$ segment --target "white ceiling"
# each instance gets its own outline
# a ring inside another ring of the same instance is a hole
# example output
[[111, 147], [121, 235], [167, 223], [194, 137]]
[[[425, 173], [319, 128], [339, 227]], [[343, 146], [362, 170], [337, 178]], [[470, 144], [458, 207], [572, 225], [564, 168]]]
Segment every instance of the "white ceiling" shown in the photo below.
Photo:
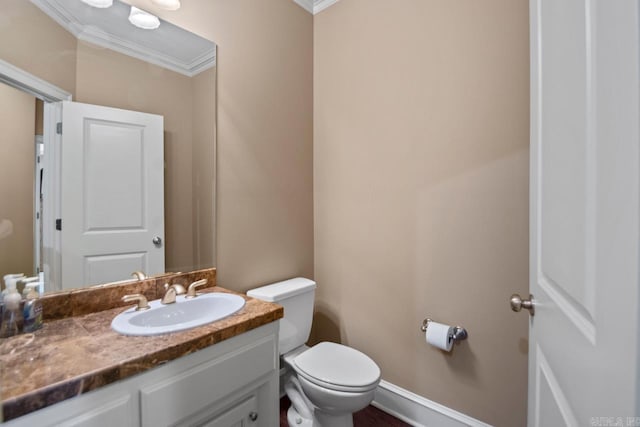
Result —
[[302, 7], [309, 12], [313, 14], [316, 14], [337, 2], [339, 0], [293, 0]]
[[130, 6], [116, 0], [111, 7], [104, 9], [94, 8], [78, 0], [31, 0], [35, 5], [79, 39], [129, 55], [191, 77], [215, 65], [216, 57], [216, 44], [165, 21], [161, 21], [160, 27], [154, 30], [146, 30], [135, 27], [128, 20]]

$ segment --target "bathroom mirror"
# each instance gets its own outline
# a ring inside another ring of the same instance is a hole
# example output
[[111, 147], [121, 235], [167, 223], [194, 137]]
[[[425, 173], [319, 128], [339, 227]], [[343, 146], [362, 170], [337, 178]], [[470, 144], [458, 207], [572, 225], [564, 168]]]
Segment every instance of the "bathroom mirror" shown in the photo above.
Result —
[[[134, 27], [129, 21], [130, 6], [117, 0], [107, 9], [94, 8], [79, 0], [3, 0], [0, 12], [0, 61], [65, 92], [76, 102], [147, 113], [163, 117], [164, 171], [164, 232], [161, 236], [166, 272], [188, 271], [215, 266], [215, 171], [216, 89], [215, 44], [165, 21], [159, 21], [160, 27], [153, 30]], [[64, 164], [58, 166], [61, 171], [43, 170], [43, 157], [49, 153], [49, 138], [56, 131], [49, 100], [24, 91], [20, 83], [0, 76], [0, 120], [15, 127], [10, 134], [4, 126], [0, 145], [0, 276], [10, 273], [23, 273], [30, 277], [42, 270], [49, 274], [50, 264], [61, 263], [61, 249], [47, 239], [47, 230], [64, 227], [65, 219], [56, 217], [61, 210], [45, 209], [39, 204], [43, 186], [50, 185], [53, 175], [63, 173]], [[54, 291], [99, 283], [57, 283], [46, 278], [45, 291]], [[118, 177], [118, 169], [105, 172], [107, 182]], [[129, 279], [131, 271], [111, 277], [111, 281]]]

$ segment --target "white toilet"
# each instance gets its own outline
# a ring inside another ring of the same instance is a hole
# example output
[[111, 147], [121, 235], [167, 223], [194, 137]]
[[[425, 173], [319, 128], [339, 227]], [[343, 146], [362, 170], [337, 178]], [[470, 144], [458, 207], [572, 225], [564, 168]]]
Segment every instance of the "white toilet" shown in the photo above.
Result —
[[340, 427], [353, 427], [353, 413], [369, 405], [373, 399], [375, 390], [380, 380], [380, 369], [372, 359], [357, 350], [343, 345], [327, 342], [320, 343], [310, 348], [304, 345], [308, 338], [311, 328], [316, 282], [303, 278], [296, 278], [251, 290], [246, 294], [251, 297], [279, 304], [284, 307], [284, 318], [280, 320], [279, 335], [279, 349], [283, 359], [292, 372], [286, 375], [284, 389], [292, 403], [287, 414], [289, 426]]

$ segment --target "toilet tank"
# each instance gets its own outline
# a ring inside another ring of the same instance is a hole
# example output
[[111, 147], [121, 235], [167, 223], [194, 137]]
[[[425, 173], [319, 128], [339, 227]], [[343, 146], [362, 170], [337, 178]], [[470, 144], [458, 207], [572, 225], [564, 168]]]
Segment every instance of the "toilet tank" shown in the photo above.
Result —
[[279, 304], [284, 307], [284, 318], [280, 320], [279, 333], [279, 350], [282, 355], [306, 343], [309, 337], [312, 321], [316, 283], [308, 279], [299, 277], [253, 289], [247, 292], [247, 295], [254, 298]]

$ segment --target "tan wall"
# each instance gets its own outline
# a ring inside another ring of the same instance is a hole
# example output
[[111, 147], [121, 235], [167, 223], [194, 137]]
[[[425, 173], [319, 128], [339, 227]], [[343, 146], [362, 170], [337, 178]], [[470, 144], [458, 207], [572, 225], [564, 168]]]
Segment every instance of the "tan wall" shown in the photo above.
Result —
[[193, 251], [195, 268], [199, 269], [215, 265], [215, 164], [216, 155], [214, 142], [216, 135], [216, 104], [215, 100], [216, 84], [216, 71], [214, 67], [195, 76], [191, 81], [191, 86], [193, 105], [193, 186]]
[[164, 116], [165, 176], [165, 263], [167, 271], [187, 271], [193, 268], [192, 204], [192, 105], [191, 78], [182, 75], [119, 53], [79, 41], [77, 52], [76, 101], [157, 114]]
[[[510, 293], [528, 290], [528, 4], [527, 0], [447, 1], [405, 0], [342, 0], [314, 17], [314, 125], [315, 275], [318, 285], [315, 339], [337, 339], [367, 353], [381, 366], [383, 378], [420, 395], [497, 426], [526, 425], [527, 347], [527, 316], [512, 314], [507, 303]], [[425, 317], [466, 327], [470, 337], [449, 355], [426, 345], [418, 328]]]
[[11, 273], [22, 273], [31, 276], [35, 273], [33, 252], [34, 184], [34, 176], [35, 136], [34, 132], [35, 118], [35, 97], [0, 83], [0, 157], [0, 228], [3, 228], [3, 220], [11, 221], [14, 231], [5, 238], [1, 237], [3, 233], [0, 229], [0, 276]]
[[22, 0], [2, 0], [0, 6], [0, 59], [10, 63], [43, 79], [73, 94], [75, 88], [76, 38], [28, 1]]
[[184, 1], [180, 10], [173, 12], [162, 11], [146, 0], [130, 0], [129, 2], [151, 11], [180, 26], [216, 42], [218, 46], [217, 85], [218, 112], [217, 151], [217, 263], [219, 284], [237, 290], [245, 290], [258, 285], [299, 275], [311, 277], [313, 273], [313, 170], [312, 160], [313, 16], [290, 0], [194, 0]]
[[35, 135], [43, 135], [44, 117], [44, 102], [41, 100], [36, 98], [35, 101]]

